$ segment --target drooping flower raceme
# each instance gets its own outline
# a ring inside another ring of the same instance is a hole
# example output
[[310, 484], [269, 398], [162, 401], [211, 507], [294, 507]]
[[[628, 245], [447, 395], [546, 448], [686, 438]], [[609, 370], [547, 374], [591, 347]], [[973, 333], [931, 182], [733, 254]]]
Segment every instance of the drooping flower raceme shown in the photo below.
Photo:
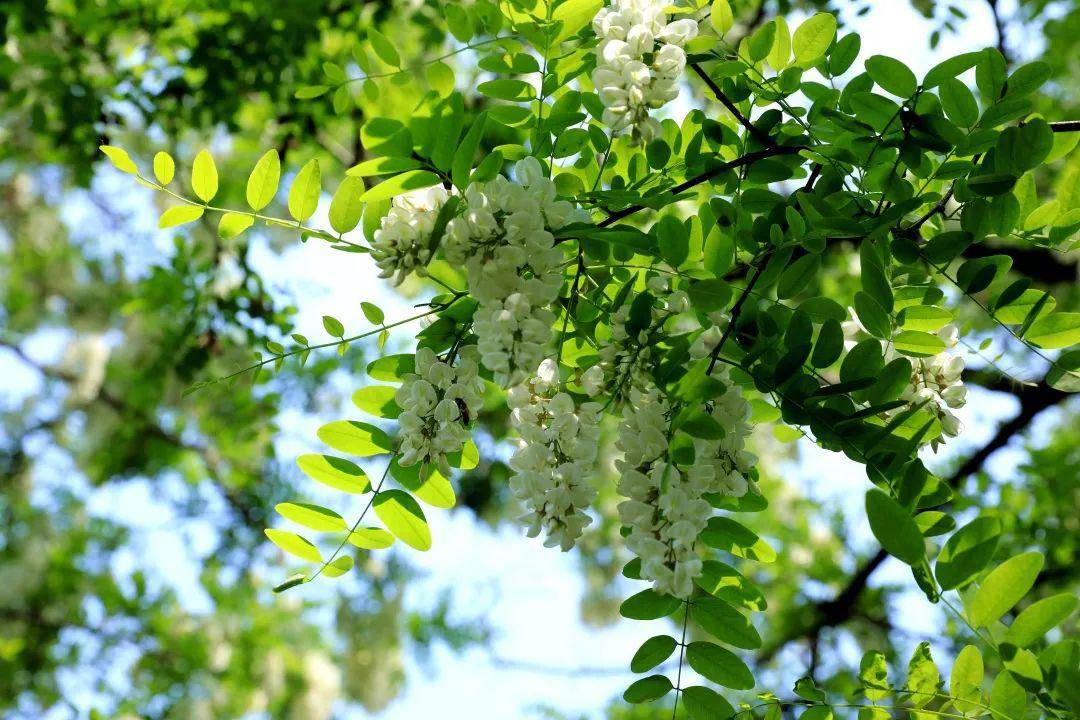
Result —
[[387, 215], [383, 217], [371, 244], [371, 254], [381, 271], [379, 277], [390, 278], [392, 283], [399, 285], [410, 272], [426, 276], [426, 267], [431, 258], [431, 238], [439, 211], [449, 198], [447, 192], [441, 185], [404, 193], [395, 197]]
[[[616, 464], [620, 472], [618, 492], [628, 499], [618, 505], [622, 523], [630, 528], [626, 546], [641, 558], [641, 577], [653, 581], [656, 591], [684, 598], [690, 596], [694, 579], [701, 574], [701, 562], [694, 545], [712, 514], [712, 507], [705, 496], [711, 492], [740, 497], [750, 488], [749, 472], [755, 458], [743, 448], [749, 432], [749, 406], [738, 389], [729, 383], [726, 393], [702, 407], [717, 423], [723, 434], [717, 439], [694, 439], [695, 462], [684, 470], [671, 463], [668, 440], [673, 407], [656, 389], [630, 388], [617, 443], [624, 456]], [[726, 381], [722, 371], [717, 378]]]
[[[936, 416], [940, 422], [943, 436], [956, 438], [962, 429], [960, 419], [953, 411], [966, 405], [966, 389], [961, 378], [965, 365], [964, 357], [953, 352], [959, 340], [959, 333], [955, 325], [949, 324], [938, 330], [937, 335], [945, 345], [945, 350], [928, 358], [917, 358], [905, 357], [912, 366], [910, 381], [899, 398], [913, 405], [918, 404]], [[849, 309], [850, 319], [842, 324], [846, 344], [850, 346], [860, 337], [868, 334], [853, 310]], [[887, 363], [901, 356], [891, 344], [883, 342], [884, 359]], [[885, 417], [894, 417], [906, 409], [902, 407], [885, 413]], [[932, 439], [931, 444], [936, 450], [941, 441]]]
[[671, 21], [666, 10], [670, 4], [662, 0], [615, 0], [610, 7], [602, 8], [593, 19], [593, 28], [599, 43], [596, 48], [596, 68], [591, 77], [604, 107], [603, 121], [615, 132], [631, 127], [634, 141], [648, 142], [660, 134], [660, 122], [649, 113], [676, 98], [679, 92], [678, 81], [686, 65], [686, 56], [683, 46], [698, 34], [697, 22], [689, 18]]
[[473, 318], [473, 330], [477, 336], [481, 363], [492, 371], [497, 382], [504, 385], [516, 383], [538, 367], [551, 340], [554, 315], [549, 308], [557, 298], [563, 281], [560, 265], [563, 256], [550, 230], [587, 217], [567, 202], [556, 200], [554, 184], [543, 173], [539, 162], [532, 156], [516, 163], [514, 171], [516, 182], [500, 176], [487, 183], [474, 183], [467, 188], [463, 200], [464, 211], [448, 223], [443, 248], [448, 261], [465, 268], [471, 294], [479, 304]]
[[468, 427], [481, 407], [484, 381], [479, 377], [475, 346], [466, 346], [458, 350], [456, 363], [452, 365], [442, 360], [429, 348], [418, 348], [415, 359], [415, 373], [406, 375], [395, 397], [397, 403], [403, 410], [399, 418], [401, 441], [399, 463], [403, 468], [418, 463], [432, 466], [447, 478], [452, 473], [445, 455], [461, 450], [469, 438]]
[[510, 488], [529, 511], [521, 519], [527, 524], [530, 538], [545, 532], [545, 546], [569, 550], [592, 519], [586, 512], [597, 492], [589, 483], [595, 469], [600, 431], [601, 404], [586, 401], [577, 408], [571, 395], [559, 390], [558, 366], [553, 359], [545, 359], [535, 377], [510, 389], [508, 396], [512, 424], [519, 436], [519, 446], [509, 463], [515, 474], [510, 479]]

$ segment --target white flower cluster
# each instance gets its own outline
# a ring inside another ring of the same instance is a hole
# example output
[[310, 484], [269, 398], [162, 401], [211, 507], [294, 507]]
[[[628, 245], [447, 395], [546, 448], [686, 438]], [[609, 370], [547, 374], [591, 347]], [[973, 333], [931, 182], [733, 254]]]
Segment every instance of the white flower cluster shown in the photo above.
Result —
[[556, 200], [554, 183], [544, 175], [539, 161], [529, 156], [514, 165], [515, 182], [500, 176], [487, 183], [472, 183], [464, 194], [463, 213], [449, 222], [442, 245], [448, 261], [465, 268], [472, 297], [480, 304], [473, 317], [473, 331], [477, 336], [481, 363], [494, 373], [496, 381], [503, 385], [514, 384], [537, 368], [551, 339], [555, 317], [549, 308], [557, 298], [563, 281], [560, 265], [563, 255], [549, 230], [587, 217], [568, 202]]
[[371, 254], [381, 270], [379, 277], [392, 278], [391, 282], [399, 285], [411, 271], [422, 276], [426, 274], [426, 266], [431, 258], [430, 240], [439, 212], [448, 199], [448, 192], [441, 185], [408, 192], [397, 196], [393, 200], [388, 214], [383, 218], [371, 244]]
[[663, 278], [653, 277], [648, 282], [648, 289], [654, 296], [663, 297], [652, 305], [647, 327], [639, 328], [632, 334], [628, 327], [633, 302], [625, 301], [610, 317], [611, 336], [601, 343], [599, 351], [600, 365], [609, 381], [613, 382], [617, 399], [622, 399], [629, 388], [647, 389], [652, 386], [651, 365], [658, 351], [653, 346], [655, 339], [653, 335], [671, 317], [685, 312], [690, 306], [689, 296], [683, 291], [669, 292], [669, 285]]
[[955, 438], [961, 431], [961, 420], [951, 411], [965, 406], [967, 389], [963, 384], [961, 376], [965, 366], [964, 357], [949, 351], [958, 344], [958, 329], [950, 323], [937, 332], [947, 349], [929, 358], [912, 359], [912, 373], [910, 382], [901, 397], [913, 404], [926, 402], [924, 407], [936, 415], [941, 423], [943, 435]]
[[695, 463], [684, 472], [669, 461], [668, 437], [671, 406], [656, 389], [642, 390], [632, 387], [617, 442], [624, 455], [616, 464], [620, 472], [618, 492], [628, 499], [619, 504], [620, 520], [631, 529], [626, 546], [641, 558], [641, 577], [653, 581], [656, 591], [684, 598], [690, 596], [694, 579], [701, 574], [701, 562], [694, 545], [712, 513], [712, 507], [704, 497], [708, 492], [742, 496], [749, 488], [748, 474], [755, 458], [743, 448], [751, 427], [746, 423], [750, 408], [737, 388], [729, 385], [727, 393], [705, 407], [725, 432], [719, 440], [695, 439]]
[[465, 346], [459, 350], [456, 366], [439, 359], [430, 348], [420, 348], [415, 355], [415, 373], [406, 375], [394, 398], [403, 411], [399, 417], [401, 440], [399, 463], [403, 468], [419, 462], [433, 467], [447, 478], [452, 473], [445, 455], [461, 450], [469, 438], [468, 427], [482, 405], [483, 381], [479, 377], [474, 346]]
[[657, 109], [676, 98], [679, 92], [678, 80], [686, 65], [686, 54], [682, 46], [695, 37], [698, 31], [697, 22], [691, 19], [683, 19], [670, 22], [666, 11], [671, 3], [661, 0], [614, 0], [611, 6], [602, 8], [593, 19], [593, 29], [600, 42], [595, 49], [597, 62], [591, 79], [605, 108], [602, 120], [615, 132], [631, 127], [634, 141], [648, 142], [660, 134], [660, 122], [649, 115], [650, 110]]
[[[945, 350], [929, 358], [905, 358], [911, 363], [912, 369], [910, 380], [900, 398], [912, 404], [920, 404], [940, 420], [943, 436], [956, 437], [962, 429], [959, 417], [951, 411], [965, 406], [967, 390], [961, 379], [965, 364], [964, 357], [952, 352], [959, 340], [958, 330], [955, 325], [947, 324], [936, 333], [946, 346]], [[849, 309], [851, 319], [842, 324], [846, 342], [850, 345], [861, 335], [867, 333], [853, 309]], [[901, 355], [890, 344], [883, 343], [884, 357], [886, 364]], [[903, 412], [904, 408], [898, 408], [886, 413], [887, 418]], [[941, 442], [936, 440], [930, 443], [935, 449]]]
[[594, 402], [585, 402], [578, 408], [569, 394], [559, 391], [558, 366], [554, 360], [546, 359], [541, 364], [536, 377], [511, 389], [508, 396], [512, 425], [520, 436], [519, 447], [509, 462], [514, 473], [509, 482], [515, 495], [529, 510], [521, 519], [528, 525], [528, 536], [535, 537], [543, 530], [546, 535], [545, 546], [558, 546], [564, 551], [569, 550], [591, 520], [586, 511], [597, 493], [588, 483], [597, 459], [600, 430], [601, 405]]
[[750, 406], [737, 386], [732, 383], [725, 369], [717, 368], [712, 375], [727, 385], [724, 394], [706, 404], [705, 409], [723, 430], [723, 435], [717, 439], [707, 439], [695, 438], [695, 465], [688, 471], [699, 482], [708, 487], [707, 491], [741, 498], [750, 488], [751, 483], [748, 476], [757, 458], [744, 447], [753, 427], [748, 422], [751, 412]]

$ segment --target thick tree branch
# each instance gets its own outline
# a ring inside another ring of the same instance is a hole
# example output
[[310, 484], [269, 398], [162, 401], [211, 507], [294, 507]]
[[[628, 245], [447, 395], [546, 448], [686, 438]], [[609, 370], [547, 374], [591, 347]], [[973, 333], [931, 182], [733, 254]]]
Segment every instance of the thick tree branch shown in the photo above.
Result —
[[[1006, 378], [981, 370], [978, 374], [984, 387], [1013, 394], [1020, 400], [1020, 410], [1014, 417], [1002, 424], [992, 438], [960, 464], [945, 481], [951, 488], [957, 488], [970, 476], [980, 471], [990, 456], [1007, 445], [1012, 438], [1024, 431], [1041, 412], [1064, 401], [1070, 394], [1056, 389], [1044, 383], [1017, 386]], [[759, 662], [767, 662], [789, 643], [803, 638], [814, 643], [825, 628], [839, 626], [860, 615], [859, 600], [868, 586], [870, 578], [889, 556], [884, 549], [880, 549], [860, 566], [832, 599], [814, 604], [813, 619], [809, 624], [765, 647], [758, 655]]]

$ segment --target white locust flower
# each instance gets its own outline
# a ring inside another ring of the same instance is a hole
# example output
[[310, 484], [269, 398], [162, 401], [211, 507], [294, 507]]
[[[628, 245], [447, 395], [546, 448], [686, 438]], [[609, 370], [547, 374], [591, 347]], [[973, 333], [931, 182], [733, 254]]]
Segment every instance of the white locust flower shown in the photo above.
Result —
[[445, 455], [460, 451], [469, 439], [468, 428], [482, 405], [483, 380], [479, 378], [475, 346], [466, 346], [459, 350], [456, 365], [451, 365], [439, 359], [429, 347], [416, 350], [415, 373], [406, 375], [403, 383], [396, 393], [395, 400], [402, 410], [399, 420], [401, 435], [399, 463], [403, 468], [418, 463], [434, 467], [446, 478], [452, 473]]
[[660, 135], [660, 122], [649, 114], [676, 98], [679, 92], [678, 81], [686, 65], [686, 56], [683, 46], [698, 35], [697, 23], [691, 19], [670, 21], [666, 11], [670, 3], [659, 0], [615, 0], [612, 5], [601, 9], [593, 19], [593, 29], [599, 42], [596, 48], [596, 67], [591, 78], [604, 107], [603, 122], [616, 132], [630, 128], [633, 141], [646, 143]]
[[601, 405], [594, 402], [586, 402], [577, 407], [569, 394], [559, 391], [558, 365], [550, 357], [542, 362], [535, 377], [509, 390], [508, 397], [512, 424], [519, 436], [519, 446], [509, 463], [515, 474], [510, 479], [510, 488], [529, 511], [520, 519], [527, 525], [530, 538], [545, 532], [545, 546], [570, 550], [592, 519], [586, 512], [597, 492], [588, 482], [595, 470], [600, 430]]
[[473, 183], [465, 190], [462, 213], [448, 223], [443, 249], [448, 261], [464, 268], [471, 294], [479, 305], [474, 315], [473, 330], [477, 336], [481, 363], [494, 373], [496, 382], [505, 385], [517, 384], [536, 369], [546, 355], [552, 339], [555, 317], [550, 308], [557, 298], [563, 283], [562, 251], [556, 244], [551, 230], [569, 223], [588, 219], [588, 215], [565, 201], [556, 200], [555, 187], [536, 158], [528, 157], [515, 164], [512, 174], [516, 181], [500, 176], [487, 183]]
[[412, 191], [396, 196], [387, 215], [383, 217], [371, 243], [371, 255], [381, 270], [379, 277], [390, 278], [394, 284], [400, 284], [411, 271], [422, 276], [426, 274], [426, 266], [431, 259], [430, 241], [438, 214], [448, 198], [447, 190], [439, 186], [428, 188]]

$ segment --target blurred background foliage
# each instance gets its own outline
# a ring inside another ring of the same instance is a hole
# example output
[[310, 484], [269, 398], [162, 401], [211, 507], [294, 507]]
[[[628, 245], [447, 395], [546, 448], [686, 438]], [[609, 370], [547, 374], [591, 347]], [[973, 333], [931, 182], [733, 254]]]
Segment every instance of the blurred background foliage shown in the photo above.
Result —
[[[453, 47], [435, 1], [386, 2], [206, 0], [0, 0], [0, 363], [8, 377], [0, 387], [0, 717], [143, 717], [224, 718], [263, 713], [270, 717], [328, 719], [334, 706], [381, 711], [403, 691], [405, 657], [434, 647], [484, 647], [491, 635], [485, 618], [455, 611], [452, 593], [411, 611], [402, 600], [417, 575], [406, 552], [381, 565], [361, 559], [362, 571], [318, 594], [271, 595], [277, 559], [261, 535], [271, 508], [304, 482], [276, 445], [284, 417], [328, 417], [340, 405], [373, 348], [312, 355], [305, 368], [288, 363], [276, 374], [183, 396], [191, 382], [225, 375], [251, 361], [252, 351], [292, 331], [299, 301], [266, 283], [251, 256], [258, 241], [274, 252], [298, 241], [293, 233], [264, 232], [225, 243], [210, 224], [195, 225], [161, 245], [145, 221], [158, 213], [131, 201], [102, 167], [99, 144], [121, 145], [142, 159], [162, 148], [187, 161], [205, 144], [212, 144], [224, 181], [224, 204], [241, 201], [241, 180], [264, 148], [276, 147], [291, 168], [317, 156], [336, 178], [366, 154], [359, 129], [369, 115], [406, 117], [422, 96], [421, 70], [378, 83], [356, 84], [347, 102], [294, 100], [296, 89], [321, 82], [325, 61], [350, 68], [353, 48], [372, 26], [382, 28], [405, 58], [432, 58]], [[833, 503], [808, 497], [783, 480], [798, 452], [764, 430], [756, 442], [772, 507], [753, 521], [781, 552], [777, 564], [754, 566], [768, 599], [757, 676], [787, 681], [808, 670], [823, 687], [840, 689], [854, 682], [850, 650], [903, 646], [893, 585], [871, 581], [885, 554], [861, 556], [847, 547], [845, 517]], [[941, 475], [960, 490], [960, 510], [995, 505], [1005, 526], [998, 553], [1005, 558], [1033, 545], [1048, 552], [1048, 564], [1029, 600], [1077, 586], [1080, 489], [1080, 409], [1040, 381], [1040, 370], [996, 343], [997, 365], [1032, 383], [1019, 385], [993, 367], [973, 370], [966, 380], [1004, 398], [1012, 413], [983, 445], [965, 445]], [[1037, 53], [1055, 72], [1041, 103], [1047, 119], [1080, 119], [1080, 3], [1045, 0], [911, 0], [937, 31], [911, 40], [933, 48], [942, 37], [964, 31], [967, 14], [993, 14], [1002, 52], [1013, 62]], [[582, 619], [594, 627], [614, 623], [621, 598], [619, 528], [612, 511], [588, 533], [575, 558], [585, 579]], [[495, 528], [520, 514], [508, 497], [506, 467], [495, 452], [458, 481], [459, 511]], [[175, 556], [153, 557], [142, 531], [103, 510], [141, 492], [169, 510], [163, 517], [184, 540], [179, 558], [196, 570], [167, 583]], [[1053, 292], [1061, 309], [1077, 309], [1077, 251], [1064, 255], [1033, 247], [1009, 247], [1016, 268]], [[734, 1], [743, 34], [776, 15], [830, 9], [854, 19], [866, 2]], [[1040, 176], [1040, 185], [1080, 193], [1080, 154]], [[821, 280], [823, 290], [852, 287], [851, 253], [836, 253]], [[987, 473], [985, 463], [1006, 446], [1024, 449], [1023, 460], [1003, 473]], [[451, 59], [459, 87], [468, 87], [479, 72], [466, 52]], [[504, 416], [482, 417], [486, 445], [505, 434]], [[960, 648], [969, 638], [964, 629], [946, 624], [937, 639]], [[993, 339], [993, 327], [972, 313], [966, 330]], [[616, 702], [611, 718], [646, 717]], [[614, 509], [613, 484], [607, 484], [599, 504]], [[708, 104], [694, 83], [695, 103]]]

